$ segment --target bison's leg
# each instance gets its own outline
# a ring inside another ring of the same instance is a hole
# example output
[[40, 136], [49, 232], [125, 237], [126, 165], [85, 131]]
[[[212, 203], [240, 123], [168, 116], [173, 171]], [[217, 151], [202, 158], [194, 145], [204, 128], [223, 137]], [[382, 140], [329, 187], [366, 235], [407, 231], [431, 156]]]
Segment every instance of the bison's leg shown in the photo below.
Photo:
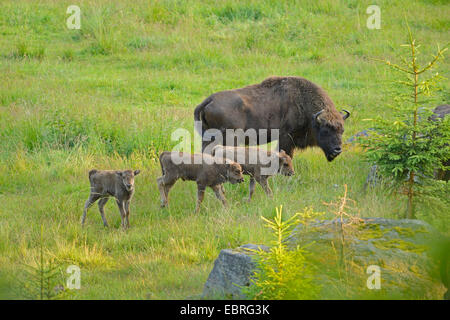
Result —
[[167, 200], [167, 195], [165, 191], [165, 187], [163, 181], [163, 177], [158, 177], [157, 180], [158, 187], [160, 194], [161, 207], [165, 207], [166, 206], [168, 201]]
[[250, 177], [249, 191], [249, 195], [248, 202], [250, 202], [255, 189], [255, 180], [253, 176]]
[[116, 202], [118, 206], [121, 217], [121, 225], [123, 229], [127, 229], [125, 221], [126, 217], [125, 206], [125, 201], [117, 199], [116, 198]]
[[222, 190], [223, 188], [223, 186], [221, 185], [216, 185], [211, 187], [213, 190], [217, 198], [222, 201], [223, 205], [226, 207], [228, 207], [228, 204]]
[[291, 135], [289, 134], [284, 134], [282, 138], [281, 136], [280, 139], [278, 143], [278, 150], [284, 150], [292, 159], [293, 157], [295, 146], [294, 141]]
[[83, 227], [86, 219], [87, 211], [100, 197], [100, 195], [95, 193], [91, 193], [88, 199], [85, 203], [83, 212], [81, 222], [81, 223]]
[[126, 200], [124, 204], [125, 208], [126, 218], [126, 225], [128, 229], [130, 226], [129, 220], [130, 210], [130, 200]]
[[198, 187], [197, 194], [197, 201], [196, 208], [195, 212], [197, 213], [199, 212], [201, 203], [203, 202], [205, 190], [206, 187], [202, 185], [198, 184], [197, 185], [197, 189]]
[[103, 221], [104, 226], [107, 227], [108, 227], [108, 225], [104, 212], [104, 206], [107, 202], [109, 198], [107, 197], [103, 197], [105, 198], [100, 199], [98, 203], [99, 210]]
[[168, 197], [168, 195], [171, 188], [173, 187], [174, 183], [170, 183], [172, 184], [166, 184], [164, 185], [164, 189], [167, 199]]
[[158, 186], [160, 193], [161, 203], [161, 207], [163, 207], [167, 206], [168, 202], [168, 195], [171, 187], [174, 185], [175, 181], [171, 181], [171, 179], [167, 179], [166, 175], [162, 176], [157, 179]]
[[265, 192], [267, 196], [272, 197], [273, 195], [273, 193], [268, 184], [268, 176], [256, 176], [255, 178], [256, 180], [261, 186]]

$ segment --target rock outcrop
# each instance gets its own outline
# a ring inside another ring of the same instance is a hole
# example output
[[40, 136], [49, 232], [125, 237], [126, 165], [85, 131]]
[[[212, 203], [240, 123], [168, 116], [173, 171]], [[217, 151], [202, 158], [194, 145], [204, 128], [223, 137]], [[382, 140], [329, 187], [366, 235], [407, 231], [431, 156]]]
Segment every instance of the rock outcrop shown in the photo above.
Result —
[[215, 261], [214, 266], [205, 284], [202, 297], [208, 299], [222, 298], [240, 299], [245, 297], [241, 293], [240, 286], [248, 286], [250, 283], [250, 279], [255, 267], [252, 257], [255, 253], [251, 250], [259, 250], [260, 247], [263, 250], [267, 250], [267, 246], [260, 246], [252, 244], [247, 244], [234, 249], [225, 249], [221, 251], [218, 257]]
[[[423, 221], [406, 219], [400, 220], [377, 218], [365, 218], [356, 223], [347, 225], [344, 220], [344, 251], [341, 251], [342, 240], [340, 224], [335, 220], [325, 220], [297, 226], [288, 241], [288, 247], [293, 250], [298, 246], [308, 245], [307, 250], [311, 253], [310, 257], [319, 267], [317, 276], [323, 289], [321, 297], [325, 299], [342, 298], [362, 298], [442, 299], [446, 289], [440, 280], [439, 267], [435, 260], [430, 258], [430, 250], [439, 233]], [[246, 245], [234, 250], [222, 250], [206, 283], [203, 293], [203, 298], [244, 298], [239, 287], [249, 285], [251, 276], [255, 266], [252, 255], [246, 248], [257, 249], [256, 245]], [[380, 269], [381, 290], [370, 290], [367, 286], [367, 280], [370, 275], [367, 271], [368, 266], [376, 266]], [[340, 267], [340, 251], [345, 257], [346, 271], [345, 282], [341, 272], [336, 272]], [[339, 296], [344, 288], [347, 293], [343, 296]]]

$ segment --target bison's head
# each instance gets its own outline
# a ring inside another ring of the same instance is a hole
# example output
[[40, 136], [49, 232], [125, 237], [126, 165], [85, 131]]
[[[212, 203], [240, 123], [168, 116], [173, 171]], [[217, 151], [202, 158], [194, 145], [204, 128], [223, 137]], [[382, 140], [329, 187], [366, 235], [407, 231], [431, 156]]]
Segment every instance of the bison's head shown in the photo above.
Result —
[[140, 170], [125, 170], [123, 171], [116, 171], [116, 175], [120, 178], [123, 184], [128, 192], [132, 191], [134, 188], [134, 177], [140, 173]]
[[294, 170], [291, 157], [283, 150], [279, 150], [281, 151], [278, 153], [279, 159], [279, 173], [286, 176], [290, 176], [294, 175]]
[[324, 152], [328, 161], [333, 161], [342, 151], [341, 147], [342, 143], [342, 135], [344, 131], [344, 125], [343, 127], [344, 120], [350, 116], [350, 113], [344, 109], [345, 115], [339, 113], [335, 113], [326, 117], [324, 116], [320, 117], [324, 111], [323, 109], [312, 116], [312, 125], [316, 138], [317, 144]]
[[240, 183], [244, 181], [243, 172], [241, 165], [235, 162], [231, 161], [227, 161], [227, 171], [228, 181], [233, 184]]

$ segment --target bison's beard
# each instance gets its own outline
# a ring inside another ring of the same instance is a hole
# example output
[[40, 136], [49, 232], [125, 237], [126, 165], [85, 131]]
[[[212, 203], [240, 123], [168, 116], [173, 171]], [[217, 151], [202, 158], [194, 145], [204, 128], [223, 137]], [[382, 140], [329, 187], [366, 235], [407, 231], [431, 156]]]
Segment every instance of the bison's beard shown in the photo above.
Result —
[[335, 158], [339, 156], [341, 152], [337, 153], [326, 153], [325, 151], [325, 155], [328, 161], [328, 162], [332, 162]]
[[342, 150], [343, 149], [333, 148], [325, 148], [321, 146], [320, 146], [325, 155], [325, 156], [328, 161], [328, 162], [332, 162], [333, 160], [341, 154]]
[[337, 156], [338, 155], [330, 154], [326, 154], [326, 159], [327, 157], [328, 162], [332, 162]]

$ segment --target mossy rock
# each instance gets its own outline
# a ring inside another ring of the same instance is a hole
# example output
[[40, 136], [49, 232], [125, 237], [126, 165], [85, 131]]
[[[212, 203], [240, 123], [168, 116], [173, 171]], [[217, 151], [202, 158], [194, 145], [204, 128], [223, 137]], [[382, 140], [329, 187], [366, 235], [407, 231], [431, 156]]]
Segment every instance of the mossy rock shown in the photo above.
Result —
[[401, 239], [392, 239], [390, 240], [385, 240], [387, 241], [381, 240], [372, 242], [377, 248], [386, 250], [393, 249], [399, 249], [403, 251], [418, 253], [421, 254], [419, 253], [425, 252], [428, 248], [427, 246], [423, 245], [417, 245], [411, 242], [405, 241]]
[[[342, 229], [339, 220], [328, 220], [313, 222], [307, 225], [299, 225], [289, 240], [290, 247], [308, 245], [308, 250], [313, 253], [312, 257], [328, 283], [325, 287], [338, 286], [342, 281], [342, 269], [347, 273], [345, 284], [347, 290], [350, 282], [357, 297], [362, 296], [384, 298], [415, 299], [441, 299], [446, 289], [440, 281], [438, 266], [430, 257], [430, 250], [433, 244], [439, 238], [439, 233], [428, 224], [422, 221], [406, 219], [398, 220], [379, 218], [362, 218], [359, 223], [350, 224], [344, 220]], [[366, 272], [367, 268], [372, 265], [379, 266], [381, 271], [381, 290], [368, 290], [366, 283], [369, 276]], [[344, 229], [344, 243], [342, 252], [341, 230]], [[314, 252], [321, 252], [314, 259]]]
[[[291, 250], [295, 250], [298, 246], [303, 247], [309, 252], [308, 260], [316, 266], [316, 277], [322, 288], [320, 299], [442, 299], [446, 290], [441, 281], [437, 264], [429, 256], [429, 249], [438, 234], [430, 225], [418, 220], [395, 220], [376, 218], [365, 218], [359, 223], [348, 226], [344, 220], [344, 266], [340, 261], [340, 224], [334, 220], [317, 221], [306, 225], [299, 225], [288, 240], [288, 244]], [[248, 285], [255, 266], [252, 257], [257, 249], [269, 250], [267, 247], [248, 244], [235, 249], [223, 249], [216, 260], [204, 288], [202, 299], [235, 298], [242, 299], [241, 287]], [[381, 271], [381, 288], [377, 290], [369, 290], [367, 286], [367, 267], [377, 265]]]

